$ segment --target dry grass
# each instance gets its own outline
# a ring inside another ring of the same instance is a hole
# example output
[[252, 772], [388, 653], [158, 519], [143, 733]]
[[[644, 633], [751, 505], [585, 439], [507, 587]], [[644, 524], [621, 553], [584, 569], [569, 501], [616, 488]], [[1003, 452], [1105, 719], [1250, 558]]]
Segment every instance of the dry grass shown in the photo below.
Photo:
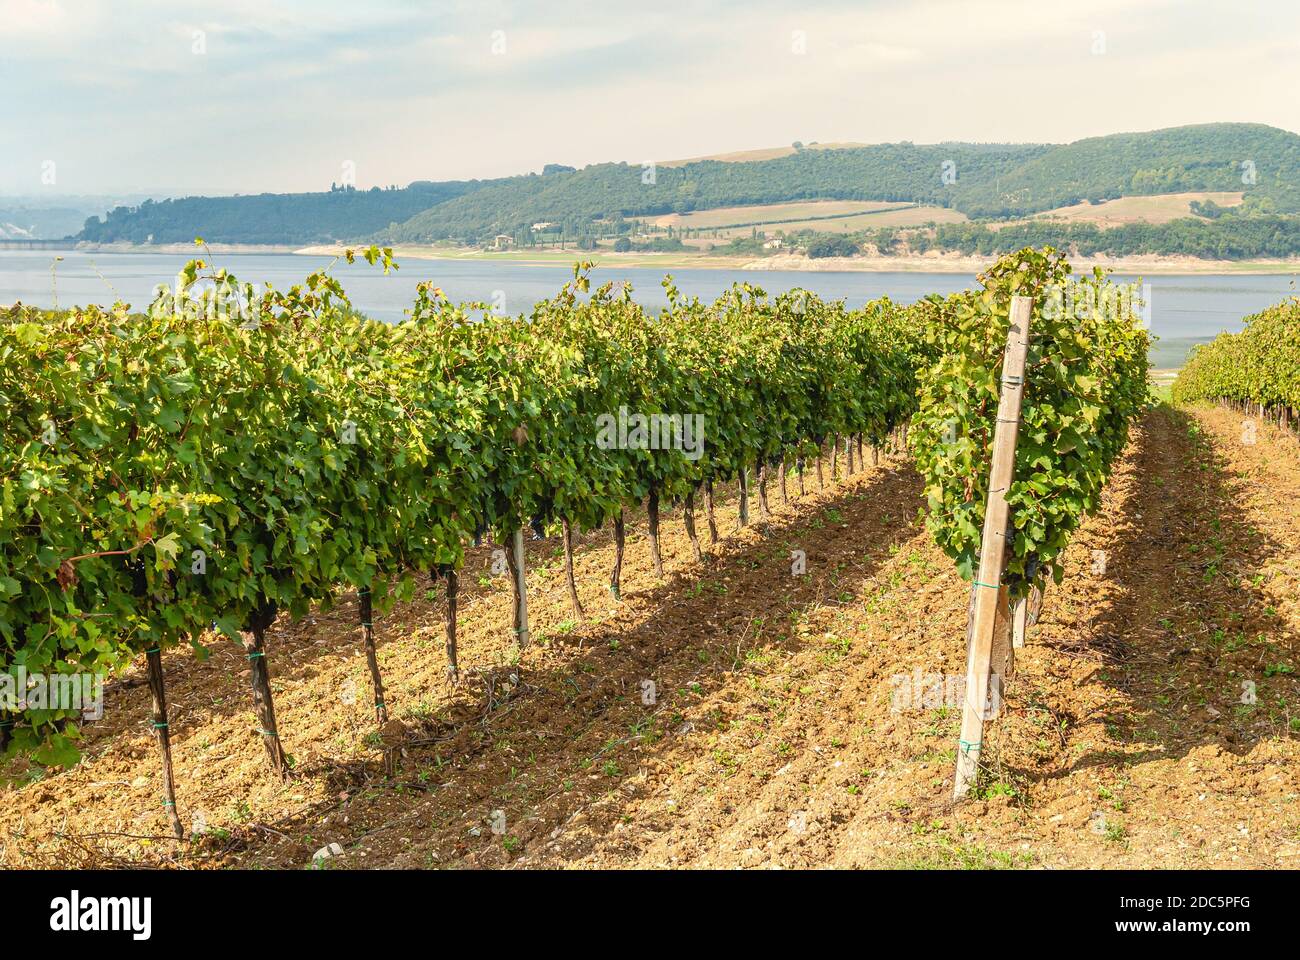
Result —
[[710, 228], [743, 227], [746, 231], [754, 224], [771, 224], [799, 219], [814, 220], [829, 217], [842, 217], [846, 214], [863, 213], [869, 214], [906, 206], [903, 202], [816, 200], [773, 204], [734, 206], [696, 211], [685, 214], [668, 214], [654, 219], [653, 223], [660, 227]]
[[1236, 206], [1242, 202], [1243, 194], [1239, 192], [1190, 192], [1164, 195], [1122, 197], [1095, 205], [1086, 202], [1052, 210], [1037, 215], [1036, 219], [1046, 218], [1096, 224], [1109, 227], [1138, 222], [1163, 223], [1192, 215], [1190, 205], [1192, 201], [1211, 201], [1225, 207]]
[[[792, 146], [783, 146], [740, 151], [735, 151], [689, 158], [658, 162], [657, 166], [670, 167], [683, 166], [690, 163], [711, 160], [723, 162], [748, 162], [773, 159], [790, 155], [796, 152]], [[868, 145], [857, 142], [829, 142], [806, 145], [806, 149], [818, 150], [856, 148]]]

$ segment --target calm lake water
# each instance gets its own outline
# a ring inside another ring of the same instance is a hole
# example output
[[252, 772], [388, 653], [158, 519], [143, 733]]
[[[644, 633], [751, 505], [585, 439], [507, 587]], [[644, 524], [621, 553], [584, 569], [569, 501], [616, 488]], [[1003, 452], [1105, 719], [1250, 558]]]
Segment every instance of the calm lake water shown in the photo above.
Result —
[[[22, 302], [45, 307], [123, 300], [139, 308], [150, 302], [155, 285], [170, 282], [190, 256], [146, 253], [89, 253], [74, 251], [0, 251], [0, 303]], [[532, 303], [553, 295], [571, 275], [569, 267], [521, 265], [505, 262], [405, 259], [399, 271], [388, 276], [366, 264], [336, 264], [334, 269], [358, 309], [381, 320], [398, 321], [412, 302], [417, 281], [433, 280], [451, 299], [502, 302], [509, 313], [527, 312]], [[1296, 292], [1290, 275], [1155, 276], [1146, 280], [1152, 331], [1159, 340], [1151, 355], [1156, 367], [1180, 366], [1192, 344], [1206, 341], [1221, 332], [1241, 330], [1242, 319]], [[852, 307], [883, 295], [907, 304], [929, 293], [948, 293], [974, 286], [974, 276], [952, 274], [774, 271], [678, 268], [672, 275], [682, 292], [710, 301], [736, 281], [748, 281], [773, 293], [801, 285], [827, 299], [843, 299]], [[330, 257], [287, 254], [237, 254], [212, 257], [244, 282], [269, 283], [282, 290], [331, 261]], [[650, 309], [665, 305], [661, 269], [605, 266], [593, 272], [593, 281], [624, 280], [632, 282], [637, 299]]]

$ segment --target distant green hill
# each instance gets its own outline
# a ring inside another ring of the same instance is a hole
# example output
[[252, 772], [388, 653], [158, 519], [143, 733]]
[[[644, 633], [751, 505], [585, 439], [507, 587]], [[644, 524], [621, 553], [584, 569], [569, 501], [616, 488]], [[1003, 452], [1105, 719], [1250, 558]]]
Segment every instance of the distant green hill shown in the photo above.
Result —
[[78, 234], [89, 216], [97, 215], [118, 205], [139, 203], [148, 198], [141, 195], [122, 197], [71, 194], [47, 196], [31, 195], [0, 197], [0, 239], [62, 239]]
[[1222, 123], [1179, 127], [1142, 133], [1127, 133], [1091, 138], [1051, 148], [1018, 165], [998, 172], [994, 180], [967, 178], [954, 206], [973, 218], [1024, 215], [1084, 200], [1104, 200], [1126, 195], [1144, 195], [1199, 191], [1239, 191], [1272, 199], [1278, 212], [1300, 213], [1300, 135], [1259, 124]]
[[[541, 220], [575, 225], [619, 213], [626, 217], [655, 215], [735, 205], [818, 199], [915, 201], [948, 206], [961, 196], [967, 178], [978, 183], [996, 177], [1000, 171], [1017, 169], [1050, 148], [1042, 146], [991, 146], [955, 143], [938, 145], [886, 144], [857, 148], [806, 150], [774, 159], [744, 162], [706, 160], [648, 171], [643, 166], [620, 163], [596, 164], [575, 172], [513, 178], [436, 206], [383, 233], [383, 238], [399, 242], [423, 242], [448, 238], [473, 240], [499, 233], [516, 233]], [[945, 168], [956, 175], [956, 183], [944, 184]]]
[[114, 210], [105, 221], [89, 220], [79, 239], [175, 242], [201, 235], [212, 242], [295, 243], [371, 239], [393, 242], [482, 241], [500, 233], [522, 235], [539, 220], [562, 225], [567, 237], [588, 233], [593, 219], [647, 216], [736, 205], [819, 199], [906, 201], [954, 208], [973, 218], [1014, 218], [1085, 200], [1099, 201], [1124, 195], [1200, 191], [1242, 191], [1258, 201], [1250, 208], [1259, 213], [1300, 213], [1300, 135], [1262, 125], [1225, 123], [1090, 138], [1066, 145], [892, 144], [796, 152], [779, 158], [738, 162], [705, 160], [647, 170], [637, 164], [601, 163], [580, 170], [549, 164], [546, 172], [488, 181], [421, 183], [403, 189], [173, 200]]
[[116, 207], [103, 219], [91, 217], [77, 239], [95, 242], [171, 243], [192, 241], [198, 235], [210, 242], [230, 243], [299, 244], [356, 239], [370, 234], [448, 200], [479, 189], [486, 181], [421, 182], [402, 188], [359, 190], [348, 188], [315, 193], [214, 197], [193, 197], [146, 202], [136, 207]]

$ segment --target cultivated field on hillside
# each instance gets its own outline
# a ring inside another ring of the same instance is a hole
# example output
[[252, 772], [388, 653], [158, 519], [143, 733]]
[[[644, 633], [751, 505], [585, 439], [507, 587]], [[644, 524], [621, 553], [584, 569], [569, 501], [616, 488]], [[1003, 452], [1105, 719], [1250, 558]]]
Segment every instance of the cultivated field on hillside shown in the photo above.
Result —
[[[656, 165], [666, 167], [675, 167], [706, 160], [725, 162], [748, 162], [780, 158], [797, 152], [792, 145], [786, 146], [726, 152], [717, 154], [667, 161], [661, 161]], [[867, 144], [856, 142], [829, 142], [806, 145], [804, 149], [815, 150], [853, 148], [868, 146]]]
[[844, 217], [851, 214], [870, 213], [911, 206], [910, 204], [875, 201], [814, 200], [775, 204], [745, 205], [663, 215], [649, 221], [658, 227], [705, 229], [728, 227], [743, 227], [747, 229], [756, 224], [784, 224], [791, 221], [820, 219], [830, 217]]
[[935, 206], [867, 201], [809, 201], [798, 203], [736, 207], [661, 216], [653, 221], [657, 227], [691, 227], [709, 231], [705, 237], [691, 238], [686, 241], [698, 245], [717, 239], [749, 236], [756, 229], [771, 237], [778, 233], [792, 233], [803, 230], [833, 233], [848, 233], [871, 228], [920, 226], [930, 223], [958, 223], [967, 221], [966, 215], [952, 209]]
[[1126, 196], [1093, 205], [1086, 202], [1058, 208], [1037, 215], [1034, 219], [1057, 219], [1111, 226], [1138, 222], [1161, 223], [1193, 215], [1190, 204], [1194, 201], [1204, 202], [1211, 201], [1224, 208], [1240, 205], [1244, 195], [1239, 192], [1189, 192], [1184, 193], [1141, 196]]

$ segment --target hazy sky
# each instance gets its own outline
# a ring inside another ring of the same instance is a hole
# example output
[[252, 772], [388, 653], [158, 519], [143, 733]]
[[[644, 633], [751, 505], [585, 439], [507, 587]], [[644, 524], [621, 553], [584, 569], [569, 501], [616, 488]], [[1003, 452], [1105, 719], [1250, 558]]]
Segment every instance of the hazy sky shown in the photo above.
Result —
[[504, 175], [539, 169], [542, 164], [661, 160], [802, 141], [1068, 141], [1099, 134], [1221, 120], [1261, 122], [1300, 132], [1300, 0], [857, 0], [853, 2], [746, 0], [638, 0], [363, 2], [248, 0], [0, 0], [0, 194], [219, 193], [326, 189], [352, 163], [357, 186]]

